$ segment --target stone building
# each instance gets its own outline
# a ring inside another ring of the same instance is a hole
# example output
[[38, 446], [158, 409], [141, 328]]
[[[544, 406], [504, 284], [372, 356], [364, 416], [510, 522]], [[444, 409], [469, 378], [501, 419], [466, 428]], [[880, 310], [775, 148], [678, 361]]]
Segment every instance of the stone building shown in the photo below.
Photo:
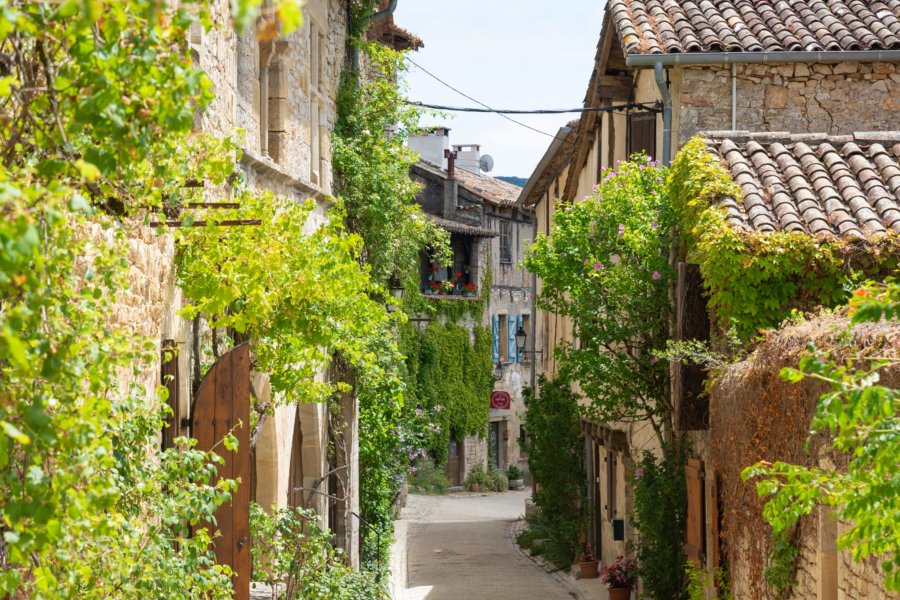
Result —
[[[562, 129], [520, 196], [520, 205], [535, 210], [538, 232], [549, 234], [553, 214], [561, 204], [575, 202], [589, 194], [603, 172], [634, 153], [642, 151], [665, 164], [693, 136], [705, 132], [709, 150], [720, 158], [744, 192], [728, 206], [731, 225], [745, 230], [802, 231], [815, 235], [854, 236], [898, 231], [898, 139], [900, 72], [900, 3], [882, 1], [834, 5], [803, 0], [789, 4], [714, 1], [700, 4], [684, 0], [611, 0], [607, 8], [584, 106], [594, 109]], [[606, 562], [623, 553], [634, 534], [628, 519], [632, 504], [628, 478], [639, 448], [655, 447], [648, 427], [640, 423], [592, 423], [584, 421], [592, 523], [587, 534]], [[711, 570], [719, 567], [715, 465], [709, 460], [709, 425], [682, 425], [695, 450], [687, 475], [692, 492], [688, 510], [688, 557]], [[814, 575], [795, 591], [795, 598], [883, 597], [872, 585], [865, 594], [853, 583], [871, 580], [870, 566], [852, 563], [848, 554], [836, 562], [842, 584], [809, 584], [835, 580], [827, 572], [832, 564], [816, 559], [834, 551], [833, 534], [803, 541], [816, 550], [803, 555], [803, 568]], [[547, 358], [541, 367], [551, 378], [558, 368], [551, 354], [561, 340], [573, 341], [572, 324], [560, 316], [537, 311], [537, 345]], [[750, 597], [745, 573], [732, 569], [735, 597]], [[673, 386], [675, 407], [683, 408], [684, 390]], [[624, 519], [624, 535], [613, 535], [616, 520]], [[678, 266], [683, 286], [691, 265]], [[681, 367], [672, 365], [673, 380], [678, 381]], [[728, 540], [734, 548], [744, 541]]]
[[[242, 130], [240, 169], [244, 186], [252, 190], [266, 191], [301, 202], [311, 197], [318, 202], [308, 225], [311, 231], [324, 221], [333, 183], [331, 135], [337, 118], [336, 100], [342, 71], [355, 57], [348, 47], [348, 12], [346, 3], [336, 0], [310, 0], [304, 4], [304, 24], [288, 36], [271, 35], [264, 15], [273, 7], [270, 0], [263, 2], [263, 18], [242, 34], [231, 26], [231, 4], [226, 0], [216, 2], [211, 20], [219, 25], [206, 32], [197, 24], [188, 41], [193, 58], [211, 80], [215, 97], [207, 109], [196, 117], [196, 128], [220, 136], [236, 136]], [[266, 509], [289, 506], [304, 506], [315, 509], [355, 566], [359, 559], [359, 521], [350, 514], [359, 511], [358, 466], [358, 408], [354, 398], [347, 397], [339, 424], [329, 423], [329, 412], [323, 404], [299, 404], [280, 398], [272, 416], [262, 416], [252, 452], [251, 475], [240, 483], [251, 487], [250, 497]], [[175, 246], [173, 236], [138, 226], [129, 241], [130, 288], [121, 295], [112, 320], [161, 342], [162, 347], [178, 349], [175, 358], [163, 364], [165, 353], [144, 379], [148, 390], [164, 382], [171, 392], [169, 401], [177, 416], [163, 434], [165, 442], [179, 435], [190, 436], [193, 400], [201, 379], [201, 365], [214, 361], [208, 350], [219, 332], [213, 332], [202, 319], [186, 320], [178, 314], [186, 302], [175, 280]], [[390, 9], [376, 15], [371, 22], [377, 40], [393, 45], [417, 43], [393, 23]], [[274, 400], [266, 373], [251, 373], [251, 391], [260, 403]], [[228, 201], [232, 193], [230, 188], [206, 190], [209, 201]], [[329, 451], [329, 443], [338, 435], [348, 450], [343, 457]]]
[[[521, 188], [484, 174], [479, 145], [450, 145], [448, 128], [438, 127], [410, 139], [409, 146], [419, 152], [421, 159], [413, 168], [413, 178], [423, 185], [417, 199], [427, 217], [450, 233], [455, 263], [445, 273], [443, 268], [434, 269], [424, 257], [422, 267], [422, 289], [426, 296], [454, 301], [479, 301], [485, 293], [489, 294], [482, 322], [478, 323], [469, 318], [462, 324], [467, 327], [486, 326], [492, 330], [496, 385], [491, 397], [482, 401], [490, 404], [487, 438], [473, 436], [451, 440], [446, 473], [451, 485], [462, 485], [473, 465], [490, 463], [502, 471], [513, 465], [524, 471], [527, 466], [520, 445], [524, 408], [522, 389], [530, 383], [533, 352], [519, 352], [516, 343], [517, 332], [530, 330], [533, 294], [530, 276], [517, 266], [534, 235], [530, 215], [515, 205]], [[442, 290], [440, 283], [455, 280], [455, 285]], [[465, 286], [471, 286], [472, 298], [465, 297]], [[490, 290], [482, 289], [490, 273]]]

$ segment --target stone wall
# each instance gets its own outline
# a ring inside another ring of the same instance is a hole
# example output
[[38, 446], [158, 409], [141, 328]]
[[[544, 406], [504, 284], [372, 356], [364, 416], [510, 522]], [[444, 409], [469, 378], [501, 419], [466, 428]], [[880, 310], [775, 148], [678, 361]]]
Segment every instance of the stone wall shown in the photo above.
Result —
[[[788, 131], [793, 133], [820, 132], [842, 134], [855, 131], [894, 130], [900, 120], [900, 99], [896, 92], [900, 83], [900, 74], [895, 64], [843, 62], [832, 64], [737, 65], [737, 128], [753, 131]], [[675, 100], [678, 139], [675, 146], [679, 147], [700, 131], [732, 129], [731, 73], [729, 67], [691, 67], [675, 70], [672, 81], [680, 83], [680, 100]]]
[[[336, 98], [346, 51], [347, 13], [340, 0], [311, 0], [304, 9], [304, 25], [282, 40], [267, 42], [258, 41], [254, 30], [239, 34], [226, 25], [208, 32], [197, 31], [192, 38], [192, 48], [200, 64], [212, 82], [216, 97], [201, 119], [200, 128], [218, 135], [233, 135], [238, 128], [244, 132], [242, 146], [247, 154], [277, 167], [283, 174], [328, 194], [332, 186], [331, 160], [332, 154], [330, 139], [337, 117]], [[228, 0], [219, 0], [216, 6], [219, 23], [227, 23], [231, 8]], [[268, 114], [268, 133], [265, 143], [259, 131], [263, 100]], [[261, 90], [261, 71], [266, 61], [261, 59], [268, 51], [272, 56], [268, 63], [267, 88]], [[261, 187], [269, 187], [263, 182], [255, 182]], [[264, 142], [269, 151], [263, 151]]]

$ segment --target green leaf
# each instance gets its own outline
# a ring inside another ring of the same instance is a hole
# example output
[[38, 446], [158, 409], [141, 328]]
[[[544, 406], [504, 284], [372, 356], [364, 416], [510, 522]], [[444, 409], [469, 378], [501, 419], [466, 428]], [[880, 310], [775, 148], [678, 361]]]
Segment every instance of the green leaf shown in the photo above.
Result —
[[30, 437], [14, 425], [6, 421], [0, 421], [0, 425], [3, 429], [6, 435], [23, 445], [29, 445], [31, 441]]

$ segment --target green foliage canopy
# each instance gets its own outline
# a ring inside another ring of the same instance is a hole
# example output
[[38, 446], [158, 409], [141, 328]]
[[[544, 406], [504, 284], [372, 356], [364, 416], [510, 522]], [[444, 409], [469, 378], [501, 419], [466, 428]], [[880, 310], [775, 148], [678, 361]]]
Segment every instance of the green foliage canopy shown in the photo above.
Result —
[[668, 259], [674, 216], [665, 185], [665, 171], [653, 165], [646, 157], [637, 156], [605, 174], [592, 195], [577, 203], [560, 207], [553, 217], [552, 236], [538, 235], [525, 260], [525, 266], [543, 281], [537, 305], [555, 314], [570, 318], [577, 343], [556, 349], [561, 357], [560, 376], [579, 383], [580, 391], [592, 402], [585, 409], [598, 421], [650, 421], [661, 440], [672, 439], [671, 415], [666, 367], [650, 353], [665, 347], [670, 309], [668, 291], [673, 275]]

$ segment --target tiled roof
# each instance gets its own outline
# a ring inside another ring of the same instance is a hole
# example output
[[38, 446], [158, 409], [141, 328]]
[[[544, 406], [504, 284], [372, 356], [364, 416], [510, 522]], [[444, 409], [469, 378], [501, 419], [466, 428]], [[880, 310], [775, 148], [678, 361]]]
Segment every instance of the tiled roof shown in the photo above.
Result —
[[439, 227], [449, 232], [476, 237], [481, 237], [485, 238], [496, 237], [498, 234], [492, 230], [442, 218], [435, 215], [426, 213], [425, 217]]
[[455, 171], [455, 176], [461, 185], [482, 198], [489, 203], [504, 207], [511, 207], [515, 205], [522, 188], [515, 185], [487, 175], [476, 174], [457, 167]]
[[900, 233], [900, 132], [877, 132], [838, 136], [815, 134], [792, 135], [782, 132], [752, 134], [745, 131], [705, 133], [709, 151], [720, 157], [742, 191], [742, 199], [725, 199], [721, 203], [727, 210], [727, 219], [731, 225], [744, 230], [771, 231], [799, 231], [814, 234], [829, 234], [848, 237], [865, 238], [888, 232]]
[[699, 52], [843, 51], [900, 49], [900, 0], [735, 0], [610, 0], [609, 8], [620, 40], [627, 54], [651, 54]]

